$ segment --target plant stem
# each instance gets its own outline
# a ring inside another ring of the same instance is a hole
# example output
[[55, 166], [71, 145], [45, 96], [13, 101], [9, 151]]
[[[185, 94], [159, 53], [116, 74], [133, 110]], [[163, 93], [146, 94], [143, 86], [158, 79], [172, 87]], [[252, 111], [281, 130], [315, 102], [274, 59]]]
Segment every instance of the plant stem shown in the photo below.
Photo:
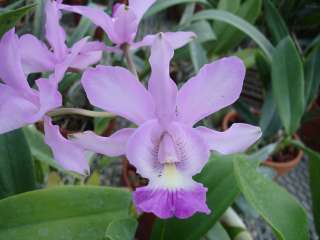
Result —
[[58, 108], [47, 113], [48, 116], [53, 117], [64, 115], [80, 115], [90, 117], [110, 118], [115, 117], [115, 115], [108, 112], [100, 112], [87, 110], [83, 109], [73, 108]]
[[230, 206], [222, 216], [220, 220], [220, 221], [228, 233], [233, 240], [253, 240], [252, 236], [251, 235], [247, 229], [244, 223], [237, 213], [236, 213]]
[[138, 76], [136, 68], [134, 63], [133, 60], [132, 56], [130, 52], [130, 45], [126, 43], [121, 46], [123, 47], [121, 47], [124, 53], [124, 55], [126, 59], [129, 71], [130, 70], [138, 79]]

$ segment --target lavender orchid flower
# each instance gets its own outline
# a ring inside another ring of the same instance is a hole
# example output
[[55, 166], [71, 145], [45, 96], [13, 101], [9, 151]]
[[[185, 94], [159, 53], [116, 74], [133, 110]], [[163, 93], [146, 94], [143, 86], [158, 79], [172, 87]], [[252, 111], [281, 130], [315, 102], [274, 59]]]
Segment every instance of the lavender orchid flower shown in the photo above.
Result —
[[[111, 17], [104, 12], [103, 10], [86, 6], [71, 6], [63, 4], [59, 4], [61, 9], [77, 13], [90, 19], [93, 23], [102, 28], [112, 42], [116, 44], [115, 49], [121, 48], [124, 44], [129, 44], [133, 50], [142, 47], [151, 45], [156, 35], [148, 35], [140, 42], [135, 43], [134, 40], [136, 36], [139, 24], [144, 14], [156, 0], [129, 0], [129, 5], [121, 4], [115, 4], [113, 8], [113, 13]], [[170, 32], [166, 33], [169, 37], [167, 38], [172, 38], [176, 44], [173, 48], [179, 48], [196, 36], [191, 32]], [[181, 39], [180, 42], [176, 40]]]
[[[45, 135], [45, 140], [52, 149], [56, 160], [66, 169], [82, 173], [87, 173], [89, 169], [88, 163], [84, 156], [84, 151], [72, 142], [66, 139], [60, 134], [58, 126], [53, 126], [50, 118], [46, 116], [46, 113], [62, 105], [62, 97], [58, 90], [58, 83], [60, 79], [56, 78], [64, 76], [64, 72], [59, 72], [59, 74], [52, 74], [49, 79], [41, 78], [36, 81], [37, 90], [33, 89], [29, 85], [21, 63], [21, 55], [19, 49], [19, 39], [14, 30], [14, 28], [6, 33], [0, 41], [0, 57], [5, 60], [0, 65], [0, 99], [1, 103], [0, 108], [0, 134], [2, 134], [24, 126], [44, 119]], [[85, 39], [74, 45], [72, 55], [69, 59], [69, 61], [73, 60], [86, 43]], [[62, 64], [60, 70], [67, 69], [67, 66]]]
[[[51, 46], [51, 50], [42, 42], [34, 36], [30, 34], [26, 34], [20, 37], [19, 44], [24, 72], [28, 74], [34, 72], [48, 72], [56, 70], [63, 72], [65, 66], [76, 69], [83, 70], [90, 65], [97, 63], [102, 58], [102, 51], [100, 51], [102, 43], [96, 41], [94, 42], [86, 42], [80, 51], [77, 50], [77, 57], [74, 56], [75, 52], [74, 48], [68, 48], [66, 45], [66, 35], [64, 30], [59, 23], [61, 16], [61, 12], [58, 6], [60, 1], [59, 2], [47, 0], [45, 8], [46, 18], [45, 31], [46, 29], [46, 38]], [[83, 39], [79, 41], [84, 41]]]
[[84, 149], [111, 156], [126, 155], [130, 163], [136, 167], [138, 173], [142, 176], [149, 179], [149, 185], [136, 189], [133, 195], [135, 205], [140, 212], [151, 212], [161, 218], [177, 217], [182, 218], [187, 218], [198, 212], [209, 214], [210, 210], [206, 204], [206, 188], [201, 184], [194, 181], [191, 177], [200, 172], [207, 161], [211, 150], [226, 154], [244, 151], [261, 137], [260, 128], [246, 124], [233, 124], [230, 129], [224, 132], [219, 132], [203, 127], [193, 127], [198, 121], [236, 101], [240, 95], [245, 75], [245, 67], [242, 61], [236, 57], [224, 58], [204, 66], [196, 76], [192, 78], [179, 90], [169, 74], [169, 65], [174, 53], [174, 43], [169, 42], [165, 35], [159, 34], [152, 45], [150, 61], [152, 71], [147, 91], [134, 75], [127, 70], [120, 67], [100, 66], [88, 69], [83, 75], [82, 82], [89, 100], [93, 105], [123, 117], [138, 125], [138, 128], [126, 128], [119, 131], [110, 137], [100, 137], [91, 132], [74, 135], [73, 141]]

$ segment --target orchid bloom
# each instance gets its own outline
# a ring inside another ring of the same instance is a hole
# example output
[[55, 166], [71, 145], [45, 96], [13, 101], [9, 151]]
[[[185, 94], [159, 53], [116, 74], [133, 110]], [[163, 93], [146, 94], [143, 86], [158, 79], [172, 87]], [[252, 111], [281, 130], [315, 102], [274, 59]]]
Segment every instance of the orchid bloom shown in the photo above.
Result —
[[[47, 0], [45, 8], [46, 18], [45, 31], [47, 39], [52, 49], [50, 49], [33, 35], [29, 34], [22, 35], [19, 40], [19, 46], [22, 59], [22, 63], [24, 71], [27, 74], [35, 72], [48, 72], [56, 70], [62, 72], [66, 70], [60, 68], [68, 67], [83, 70], [90, 65], [97, 63], [102, 58], [102, 52], [98, 51], [102, 43], [98, 42], [87, 42], [87, 38], [82, 39], [69, 49], [66, 45], [66, 33], [59, 23], [61, 16], [61, 12], [58, 6], [60, 1], [59, 2]], [[81, 49], [75, 49], [74, 46], [84, 41], [85, 41]]]
[[[66, 169], [78, 172], [83, 174], [89, 172], [89, 167], [87, 161], [84, 156], [84, 150], [81, 149], [72, 142], [66, 139], [60, 134], [58, 126], [53, 126], [50, 119], [45, 113], [62, 106], [62, 97], [58, 90], [58, 84], [59, 80], [56, 76], [63, 77], [64, 71], [57, 74], [52, 74], [48, 79], [42, 78], [36, 80], [37, 91], [29, 86], [29, 85], [21, 63], [21, 56], [19, 46], [19, 39], [13, 28], [5, 34], [0, 41], [0, 57], [6, 60], [1, 62], [0, 67], [0, 134], [2, 134], [17, 129], [44, 119], [45, 139], [48, 145], [52, 148], [55, 159]], [[74, 46], [73, 58], [83, 47], [86, 41], [82, 40]], [[61, 69], [67, 69], [66, 65], [61, 64]]]
[[242, 61], [236, 57], [224, 58], [204, 66], [196, 76], [192, 78], [179, 90], [169, 74], [169, 65], [174, 53], [174, 47], [175, 43], [169, 42], [164, 34], [159, 34], [152, 44], [150, 62], [152, 71], [147, 90], [132, 73], [122, 67], [100, 66], [89, 68], [84, 74], [81, 81], [91, 104], [125, 118], [136, 124], [138, 128], [125, 128], [108, 137], [100, 137], [91, 132], [86, 132], [74, 135], [73, 141], [84, 149], [111, 156], [126, 155], [130, 163], [136, 167], [138, 173], [149, 180], [148, 186], [137, 188], [133, 195], [134, 202], [139, 212], [151, 212], [161, 218], [177, 217], [182, 218], [187, 218], [198, 212], [209, 214], [210, 210], [206, 204], [206, 188], [201, 184], [194, 181], [192, 177], [201, 171], [208, 159], [211, 150], [226, 154], [244, 151], [261, 137], [260, 128], [246, 124], [234, 124], [226, 132], [219, 132], [203, 127], [192, 127], [200, 120], [236, 101], [240, 95], [245, 75], [245, 67]]
[[[144, 14], [156, 0], [129, 0], [129, 5], [122, 4], [118, 3], [114, 5], [112, 16], [107, 15], [103, 10], [86, 6], [71, 6], [63, 4], [59, 4], [61, 9], [77, 13], [90, 19], [93, 23], [102, 28], [112, 42], [116, 44], [115, 49], [121, 48], [124, 44], [129, 44], [133, 50], [142, 47], [151, 45], [156, 36], [157, 35], [147, 35], [142, 41], [135, 43], [134, 40], [136, 36], [139, 24]], [[168, 32], [166, 34], [168, 39], [172, 40], [176, 44], [173, 48], [179, 48], [185, 44], [184, 41], [180, 43], [179, 39], [189, 39], [188, 41], [195, 37], [195, 34], [191, 32]]]

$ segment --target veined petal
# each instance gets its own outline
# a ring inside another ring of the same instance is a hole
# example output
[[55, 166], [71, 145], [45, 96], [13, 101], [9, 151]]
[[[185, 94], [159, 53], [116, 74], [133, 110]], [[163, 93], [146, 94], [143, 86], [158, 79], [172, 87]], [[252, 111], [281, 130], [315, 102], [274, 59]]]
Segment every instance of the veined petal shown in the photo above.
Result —
[[119, 45], [120, 45], [124, 43], [132, 43], [135, 37], [137, 32], [138, 24], [137, 18], [134, 12], [124, 4], [121, 4], [117, 9], [114, 15], [113, 22], [114, 20], [114, 26], [116, 26], [114, 29], [115, 33], [117, 40], [113, 42]]
[[113, 134], [109, 137], [102, 137], [97, 135], [93, 132], [89, 131], [82, 133], [72, 135], [72, 141], [81, 147], [86, 150], [113, 157], [124, 155], [126, 152], [126, 145], [129, 138], [133, 133], [136, 130], [132, 128], [126, 128], [120, 130]]
[[206, 65], [202, 68], [198, 74], [183, 85], [178, 94], [177, 101], [177, 112], [179, 121], [183, 122], [189, 125], [192, 125], [209, 115], [235, 102], [239, 98], [242, 88], [245, 75], [245, 67], [242, 61], [236, 57], [227, 57]]
[[33, 94], [31, 88], [30, 88], [25, 75], [22, 68], [21, 63], [21, 59], [19, 51], [19, 46], [18, 37], [15, 33], [14, 29], [13, 29], [5, 33], [0, 42], [0, 58], [4, 61], [1, 61], [0, 68], [0, 79], [9, 86], [17, 90], [26, 95], [32, 96]]
[[234, 123], [228, 130], [224, 132], [220, 132], [209, 129], [205, 127], [199, 127], [196, 129], [206, 141], [210, 149], [217, 151], [222, 154], [231, 154], [236, 153], [243, 152], [257, 141], [261, 137], [262, 133], [260, 128], [252, 125], [239, 123]]
[[21, 56], [22, 65], [23, 69], [26, 74], [38, 72], [48, 72], [53, 70], [56, 60], [52, 52], [50, 52], [46, 45], [31, 34], [26, 34], [21, 36], [19, 40], [19, 49]]
[[154, 4], [156, 0], [129, 0], [129, 8], [131, 8], [134, 12], [137, 18], [138, 23], [140, 22], [143, 16], [148, 9]]
[[162, 166], [158, 160], [158, 153], [161, 135], [162, 133], [162, 129], [157, 120], [152, 120], [145, 123], [139, 127], [129, 139], [127, 143], [127, 157], [129, 162], [136, 167], [138, 173], [143, 177], [151, 179], [156, 177], [161, 172]]
[[[171, 46], [172, 48], [177, 49], [182, 47], [191, 41], [196, 38], [196, 34], [192, 32], [164, 32], [162, 34], [167, 41]], [[142, 41], [135, 43], [131, 44], [131, 49], [137, 49], [141, 47], [150, 46], [154, 43], [155, 39], [158, 37], [158, 33], [153, 35], [148, 35], [144, 37]]]
[[51, 119], [46, 116], [44, 120], [45, 138], [45, 142], [49, 145], [52, 150], [55, 160], [62, 166], [67, 170], [73, 171], [82, 174], [89, 174], [90, 170], [88, 162], [85, 158], [85, 153], [83, 149], [82, 149], [74, 143], [64, 138], [61, 134], [59, 130], [59, 126], [56, 126], [51, 123]]
[[68, 50], [66, 44], [65, 45], [66, 38], [66, 34], [63, 28], [61, 27], [59, 22], [61, 17], [61, 13], [58, 7], [58, 3], [56, 1], [46, 0], [45, 12], [46, 14], [46, 22], [45, 26], [46, 32], [46, 37], [47, 39], [54, 51], [54, 54], [58, 60], [60, 60], [64, 59], [65, 55], [66, 55]]
[[22, 127], [30, 123], [32, 123], [27, 120], [38, 111], [37, 106], [33, 103], [24, 98], [19, 92], [12, 88], [4, 84], [0, 84], [0, 103], [1, 101], [0, 108], [0, 134], [2, 134]]
[[176, 163], [177, 169], [187, 175], [192, 176], [200, 172], [204, 166], [207, 162], [210, 154], [209, 149], [206, 143], [200, 134], [194, 129], [190, 127], [177, 123], [172, 123], [168, 129], [168, 131], [172, 138], [176, 146], [178, 157], [180, 161]]
[[83, 74], [82, 83], [91, 104], [103, 109], [124, 117], [133, 122], [139, 125], [148, 120], [154, 118], [154, 104], [151, 96], [140, 82], [127, 70], [121, 67], [99, 66], [98, 67], [89, 69]]
[[151, 51], [151, 55], [149, 61], [151, 65], [152, 70], [148, 86], [149, 91], [153, 97], [156, 106], [156, 110], [157, 116], [161, 124], [165, 126], [169, 124], [170, 121], [172, 121], [175, 115], [176, 106], [177, 88], [176, 84], [173, 81], [170, 76], [170, 62], [173, 56], [174, 52], [173, 48], [171, 46], [163, 36], [161, 33], [155, 40], [152, 46]]
[[63, 4], [58, 5], [62, 10], [69, 11], [80, 14], [81, 15], [88, 18], [96, 25], [100, 27], [106, 32], [108, 36], [111, 40], [113, 42], [117, 41], [117, 39], [114, 32], [115, 30], [114, 24], [111, 17], [108, 15], [101, 9], [85, 6], [71, 6]]
[[207, 188], [204, 188], [202, 184], [192, 181], [192, 185], [186, 189], [181, 188], [181, 189], [172, 190], [168, 189], [154, 188], [151, 186], [141, 187], [137, 189], [133, 194], [133, 200], [139, 212], [148, 212], [154, 214], [160, 218], [165, 219], [175, 217], [182, 219], [188, 218], [197, 212], [201, 212], [207, 214], [212, 213], [206, 204], [206, 196]]

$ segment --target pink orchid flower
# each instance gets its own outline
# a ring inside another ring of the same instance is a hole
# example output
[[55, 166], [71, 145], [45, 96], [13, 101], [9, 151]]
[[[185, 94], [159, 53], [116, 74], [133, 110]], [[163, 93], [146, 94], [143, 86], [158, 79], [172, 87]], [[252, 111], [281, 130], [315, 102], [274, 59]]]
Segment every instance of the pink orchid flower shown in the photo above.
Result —
[[[82, 44], [82, 49], [75, 49], [74, 47], [68, 48], [66, 45], [66, 33], [59, 23], [61, 16], [61, 12], [56, 1], [47, 0], [45, 8], [46, 18], [45, 31], [47, 39], [52, 49], [50, 49], [33, 35], [29, 34], [22, 35], [19, 40], [19, 46], [22, 59], [23, 68], [26, 74], [37, 72], [48, 72], [57, 70], [64, 73], [64, 69], [59, 69], [66, 66], [72, 68], [83, 70], [89, 66], [98, 62], [102, 58], [102, 53], [100, 50], [102, 43], [96, 41], [94, 42], [87, 42], [87, 37], [85, 40], [85, 44]], [[84, 41], [84, 38], [74, 45], [74, 46]]]
[[192, 78], [179, 89], [169, 75], [169, 65], [174, 53], [174, 47], [175, 43], [169, 42], [165, 35], [159, 34], [152, 45], [150, 61], [152, 71], [147, 90], [132, 73], [122, 67], [100, 66], [86, 70], [82, 79], [82, 84], [91, 103], [100, 108], [126, 118], [136, 124], [138, 128], [125, 128], [108, 137], [100, 137], [91, 132], [75, 135], [73, 141], [84, 149], [111, 156], [126, 155], [130, 163], [136, 167], [138, 173], [149, 180], [148, 186], [137, 188], [133, 195], [133, 200], [139, 212], [151, 212], [161, 218], [169, 218], [174, 216], [180, 218], [187, 218], [198, 212], [209, 214], [210, 210], [206, 204], [206, 188], [192, 179], [194, 175], [200, 172], [208, 160], [211, 150], [224, 154], [229, 154], [243, 151], [258, 140], [262, 134], [260, 128], [246, 124], [234, 124], [226, 132], [219, 132], [203, 127], [193, 127], [198, 121], [223, 108], [235, 102], [239, 97], [242, 88], [245, 75], [245, 67], [242, 61], [236, 57], [227, 57], [204, 66], [196, 76]]
[[[146, 46], [150, 46], [157, 35], [147, 35], [142, 41], [135, 43], [134, 40], [136, 36], [139, 24], [144, 14], [156, 0], [129, 0], [129, 5], [121, 4], [118, 3], [114, 5], [112, 17], [110, 16], [100, 9], [86, 6], [71, 6], [63, 4], [59, 4], [61, 9], [77, 13], [88, 18], [96, 25], [102, 28], [112, 42], [116, 44], [115, 49], [119, 49], [123, 44], [127, 44], [131, 45], [131, 49], [135, 49]], [[195, 34], [191, 32], [167, 32], [168, 38], [172, 39], [175, 44], [174, 48], [179, 48], [187, 42], [183, 40], [195, 38]], [[178, 40], [182, 38], [182, 42]], [[112, 51], [110, 47], [108, 50]]]
[[[89, 167], [87, 161], [84, 156], [84, 151], [72, 142], [66, 139], [60, 134], [58, 126], [53, 126], [50, 118], [46, 116], [46, 113], [62, 105], [62, 97], [58, 90], [58, 84], [59, 80], [56, 76], [63, 77], [64, 72], [59, 72], [59, 74], [52, 74], [49, 79], [41, 78], [36, 81], [37, 90], [30, 87], [29, 85], [21, 63], [21, 55], [19, 49], [19, 39], [13, 28], [5, 34], [0, 41], [0, 57], [6, 60], [1, 62], [0, 67], [0, 99], [1, 103], [0, 108], [0, 134], [6, 133], [11, 131], [39, 121], [44, 119], [45, 125], [45, 140], [52, 149], [55, 158], [65, 169], [78, 172], [84, 174], [89, 171]], [[85, 39], [74, 45], [73, 58], [86, 43]], [[60, 70], [68, 68], [62, 63]]]

